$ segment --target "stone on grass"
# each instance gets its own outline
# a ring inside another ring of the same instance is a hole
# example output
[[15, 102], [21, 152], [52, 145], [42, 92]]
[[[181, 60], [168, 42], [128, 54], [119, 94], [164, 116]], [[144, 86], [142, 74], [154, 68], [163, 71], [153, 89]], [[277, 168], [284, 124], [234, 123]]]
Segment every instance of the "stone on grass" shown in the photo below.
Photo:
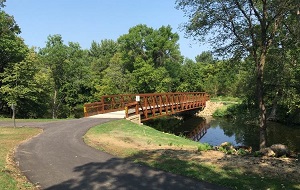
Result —
[[274, 151], [270, 148], [269, 147], [267, 148], [262, 148], [260, 151], [260, 153], [264, 156], [270, 157], [274, 157], [276, 155]]
[[276, 157], [280, 157], [285, 155], [286, 156], [290, 155], [290, 152], [287, 146], [282, 144], [275, 144], [271, 146], [270, 149], [274, 152]]

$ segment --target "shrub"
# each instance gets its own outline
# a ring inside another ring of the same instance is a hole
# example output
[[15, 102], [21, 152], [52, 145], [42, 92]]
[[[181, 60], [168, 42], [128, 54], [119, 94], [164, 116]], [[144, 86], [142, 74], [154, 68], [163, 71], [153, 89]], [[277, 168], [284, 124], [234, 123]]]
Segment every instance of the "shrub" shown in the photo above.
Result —
[[207, 143], [203, 143], [203, 144], [198, 145], [198, 150], [197, 148], [198, 152], [203, 151], [211, 150], [212, 148], [212, 146], [211, 145]]

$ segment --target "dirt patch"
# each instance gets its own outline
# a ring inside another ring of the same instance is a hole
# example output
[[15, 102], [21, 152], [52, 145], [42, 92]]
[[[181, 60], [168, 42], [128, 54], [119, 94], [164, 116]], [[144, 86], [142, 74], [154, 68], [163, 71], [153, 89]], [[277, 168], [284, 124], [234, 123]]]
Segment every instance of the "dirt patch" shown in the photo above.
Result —
[[[145, 143], [141, 144], [133, 139], [113, 137], [114, 136], [107, 136], [99, 138], [98, 136], [96, 141], [89, 139], [89, 143], [93, 146], [101, 147], [103, 150], [118, 156], [125, 157], [130, 157], [136, 155], [132, 158], [137, 158], [145, 160], [154, 160], [162, 156], [165, 156], [171, 158], [175, 158], [186, 161], [193, 161], [205, 164], [212, 164], [219, 167], [228, 169], [233, 168], [231, 169], [237, 168], [246, 174], [249, 173], [260, 175], [262, 177], [273, 177], [291, 180], [296, 182], [300, 182], [300, 161], [294, 158], [281, 158], [259, 157], [255, 157], [251, 155], [242, 156], [236, 155], [227, 155], [220, 151], [211, 150], [198, 152], [196, 149], [185, 149], [181, 147], [169, 146], [160, 146], [149, 143]], [[138, 152], [143, 152], [140, 154], [135, 154]]]
[[196, 115], [204, 117], [207, 116], [212, 116], [215, 111], [220, 108], [224, 106], [225, 105], [221, 102], [215, 102], [207, 101], [206, 104], [205, 108]]

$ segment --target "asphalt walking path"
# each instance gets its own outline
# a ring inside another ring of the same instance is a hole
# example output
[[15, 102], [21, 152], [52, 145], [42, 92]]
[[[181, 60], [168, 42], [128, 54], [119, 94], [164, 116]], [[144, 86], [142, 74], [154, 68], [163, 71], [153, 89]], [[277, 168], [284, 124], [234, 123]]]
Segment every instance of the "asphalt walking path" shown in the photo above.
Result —
[[[35, 127], [39, 127], [43, 129], [43, 133], [20, 145], [17, 149], [15, 155], [15, 160], [20, 169], [31, 182], [38, 185], [41, 189], [52, 190], [69, 190], [84, 189], [88, 190], [109, 189], [139, 190], [144, 189], [170, 189], [174, 190], [178, 189], [217, 190], [227, 189], [226, 188], [205, 182], [196, 181], [192, 179], [162, 171], [153, 169], [142, 165], [136, 164], [100, 151], [90, 147], [85, 144], [82, 138], [89, 128], [113, 120], [112, 118], [84, 118], [79, 119], [49, 122], [38, 122], [34, 123], [30, 122], [22, 123], [17, 122], [17, 126]], [[0, 126], [7, 126], [12, 124], [12, 122], [0, 122]]]

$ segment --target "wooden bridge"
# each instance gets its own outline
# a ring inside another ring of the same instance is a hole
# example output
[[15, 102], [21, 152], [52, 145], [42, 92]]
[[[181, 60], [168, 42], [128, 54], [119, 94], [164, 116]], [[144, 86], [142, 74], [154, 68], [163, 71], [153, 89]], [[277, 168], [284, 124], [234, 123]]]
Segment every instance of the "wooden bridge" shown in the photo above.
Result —
[[190, 110], [198, 109], [202, 109], [206, 106], [206, 101], [209, 100], [209, 95], [204, 92], [178, 92], [174, 93], [162, 93], [140, 94], [133, 94], [111, 95], [102, 96], [101, 100], [100, 102], [88, 103], [84, 105], [84, 116], [87, 117], [99, 114], [123, 110], [125, 110], [125, 118], [134, 118], [138, 117], [140, 121], [145, 121], [154, 118], [162, 116], [169, 115]]

